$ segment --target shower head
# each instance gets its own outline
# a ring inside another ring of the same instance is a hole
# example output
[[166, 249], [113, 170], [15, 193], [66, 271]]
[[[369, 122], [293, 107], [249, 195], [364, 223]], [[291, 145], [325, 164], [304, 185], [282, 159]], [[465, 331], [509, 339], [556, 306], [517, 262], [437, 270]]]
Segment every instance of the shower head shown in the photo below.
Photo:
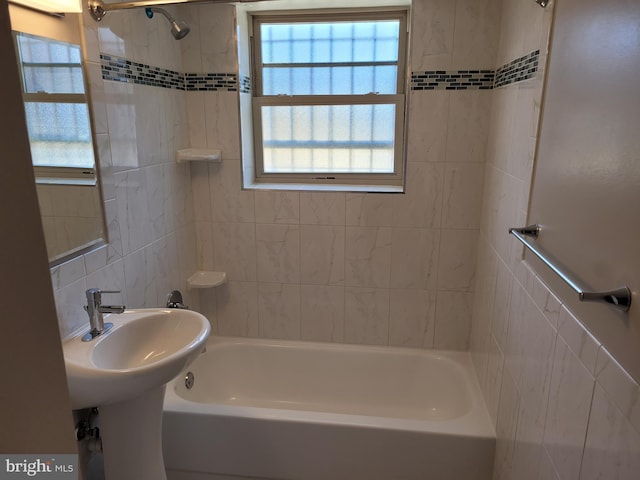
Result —
[[146, 7], [145, 10], [146, 16], [151, 19], [154, 15], [154, 12], [160, 13], [167, 18], [171, 25], [171, 32], [175, 39], [179, 40], [185, 37], [189, 32], [190, 28], [186, 22], [180, 20], [176, 21], [167, 11], [161, 8], [155, 7]]
[[178, 20], [173, 22], [172, 25], [171, 32], [175, 39], [179, 40], [183, 38], [190, 32], [190, 28], [185, 21]]

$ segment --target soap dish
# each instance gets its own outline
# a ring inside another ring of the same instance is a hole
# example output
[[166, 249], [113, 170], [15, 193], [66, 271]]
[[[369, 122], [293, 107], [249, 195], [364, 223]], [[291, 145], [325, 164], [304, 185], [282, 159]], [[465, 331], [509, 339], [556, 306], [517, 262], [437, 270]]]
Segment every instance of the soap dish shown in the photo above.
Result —
[[188, 161], [205, 161], [217, 163], [221, 162], [221, 151], [218, 149], [205, 149], [190, 148], [186, 149], [181, 149], [176, 152], [176, 163], [182, 163]]
[[187, 280], [187, 288], [192, 289], [213, 288], [222, 285], [228, 280], [225, 272], [205, 271], [199, 271], [191, 275]]

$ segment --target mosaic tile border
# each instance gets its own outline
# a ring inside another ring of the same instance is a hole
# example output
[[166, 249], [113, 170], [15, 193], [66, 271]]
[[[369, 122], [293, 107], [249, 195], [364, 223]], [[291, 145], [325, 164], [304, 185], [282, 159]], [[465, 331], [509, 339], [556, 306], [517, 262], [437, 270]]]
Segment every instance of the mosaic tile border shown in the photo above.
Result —
[[184, 90], [184, 75], [179, 72], [152, 66], [132, 61], [123, 58], [100, 54], [101, 63], [102, 77], [106, 80], [146, 85], [173, 89]]
[[234, 92], [238, 90], [237, 79], [237, 75], [234, 73], [184, 73], [184, 83], [186, 91], [227, 91]]
[[488, 90], [502, 87], [534, 77], [538, 70], [540, 50], [536, 50], [526, 55], [516, 59], [494, 70], [469, 70], [447, 71], [433, 71], [411, 72], [411, 91], [434, 90]]
[[241, 75], [240, 78], [240, 92], [250, 94], [252, 89], [251, 79], [250, 77], [245, 75]]
[[412, 72], [411, 79], [411, 90], [455, 90], [484, 89], [493, 89], [495, 71], [491, 70], [460, 70], [458, 71], [434, 71]]
[[[158, 67], [151, 66], [112, 55], [100, 54], [102, 76], [103, 80], [138, 84], [187, 91], [219, 91], [238, 92], [238, 76], [234, 73], [183, 73]], [[250, 93], [251, 83], [247, 76], [241, 87]]]
[[538, 70], [540, 49], [516, 59], [502, 66], [496, 70], [496, 72], [494, 88], [497, 88], [528, 79], [533, 78]]
[[[140, 63], [110, 55], [100, 54], [102, 75], [104, 80], [130, 83], [189, 91], [221, 91], [251, 93], [251, 78], [241, 74], [239, 83], [236, 73], [184, 73]], [[540, 50], [537, 50], [518, 58], [494, 70], [466, 70], [448, 71], [436, 70], [432, 71], [412, 72], [410, 88], [412, 91], [435, 90], [490, 90], [533, 78], [538, 71]]]

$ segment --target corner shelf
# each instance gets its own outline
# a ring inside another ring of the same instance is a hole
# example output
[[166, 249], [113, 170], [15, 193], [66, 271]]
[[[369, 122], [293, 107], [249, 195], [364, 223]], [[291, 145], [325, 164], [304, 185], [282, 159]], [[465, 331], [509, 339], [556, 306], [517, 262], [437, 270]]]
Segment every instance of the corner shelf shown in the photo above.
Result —
[[195, 289], [214, 288], [226, 283], [227, 277], [225, 272], [203, 271], [198, 271], [187, 279], [187, 285], [188, 289]]
[[189, 161], [206, 161], [216, 163], [220, 163], [222, 160], [221, 155], [221, 151], [218, 149], [187, 148], [189, 149], [181, 149], [176, 151], [176, 163], [183, 163]]

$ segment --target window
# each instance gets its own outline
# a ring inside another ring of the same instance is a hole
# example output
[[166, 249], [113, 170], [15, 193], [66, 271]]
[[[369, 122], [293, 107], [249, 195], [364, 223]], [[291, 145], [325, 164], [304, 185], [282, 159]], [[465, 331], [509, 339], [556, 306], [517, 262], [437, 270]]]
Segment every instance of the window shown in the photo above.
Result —
[[90, 121], [83, 75], [80, 46], [20, 33], [16, 33], [16, 42], [20, 68], [26, 117], [32, 158], [36, 176], [38, 182], [95, 184], [95, 161]]
[[256, 161], [256, 182], [275, 183], [312, 183], [348, 185], [378, 185], [401, 186], [403, 178], [405, 96], [405, 63], [407, 28], [406, 10], [393, 11], [274, 14], [253, 17], [253, 59], [255, 83], [253, 103], [254, 142]]

